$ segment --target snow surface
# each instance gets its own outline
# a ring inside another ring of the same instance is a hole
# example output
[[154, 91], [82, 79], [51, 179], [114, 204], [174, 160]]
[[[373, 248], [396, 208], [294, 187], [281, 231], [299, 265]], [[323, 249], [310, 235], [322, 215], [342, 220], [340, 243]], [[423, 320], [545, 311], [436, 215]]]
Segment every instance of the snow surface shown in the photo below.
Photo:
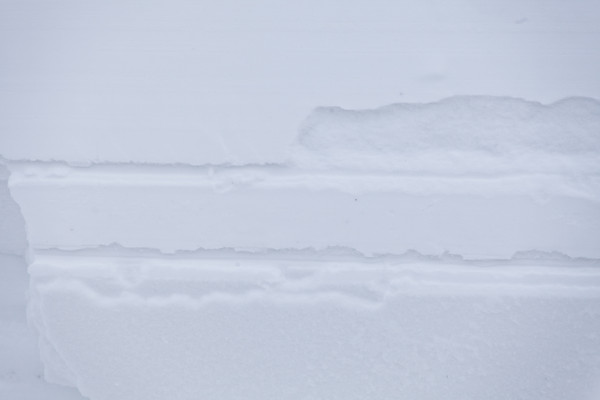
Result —
[[400, 103], [373, 110], [353, 111], [336, 107], [320, 108], [313, 112], [303, 124], [291, 155], [293, 164], [305, 169], [326, 169], [414, 173], [455, 174], [559, 173], [572, 175], [580, 173], [597, 174], [600, 169], [600, 101], [588, 98], [566, 98], [548, 105], [511, 98], [502, 98], [487, 96], [462, 96], [450, 98], [431, 104]]
[[265, 0], [258, 5], [242, 5], [236, 0], [223, 0], [209, 4], [197, 1], [109, 0], [83, 4], [78, 0], [5, 0], [0, 3], [0, 85], [0, 154], [9, 159], [60, 160], [83, 164], [94, 162], [128, 162], [204, 164], [281, 162], [302, 121], [317, 106], [338, 106], [348, 109], [368, 109], [400, 102], [430, 102], [454, 95], [481, 95], [509, 96], [550, 103], [569, 96], [600, 97], [600, 7], [597, 0], [560, 1], [523, 1], [425, 0], [406, 2], [383, 0], [354, 0], [343, 2]]
[[9, 173], [7, 169], [4, 165], [0, 164], [0, 254], [12, 255], [16, 255], [20, 256], [24, 254], [27, 244], [25, 230], [25, 224], [21, 213], [18, 206], [9, 193], [8, 184]]
[[0, 254], [0, 398], [10, 400], [83, 400], [76, 389], [63, 387], [47, 383], [43, 378], [44, 368], [40, 359], [38, 344], [38, 337], [26, 321], [26, 297], [25, 292], [29, 282], [25, 260], [20, 256]]
[[507, 260], [519, 251], [558, 251], [570, 257], [600, 258], [600, 177], [600, 102], [590, 99], [566, 99], [549, 106], [508, 98], [463, 96], [429, 104], [399, 104], [371, 111], [318, 110], [306, 121], [286, 163], [266, 166], [208, 167], [117, 164], [73, 167], [62, 163], [12, 162], [11, 192], [23, 211], [29, 229], [28, 239], [32, 248], [78, 249], [116, 244], [131, 248], [153, 248], [168, 252], [229, 248], [254, 250], [347, 247], [366, 255], [395, 254], [416, 251], [427, 255], [456, 254], [469, 259], [497, 258]]
[[469, 398], [502, 399], [596, 399], [600, 392], [600, 264], [550, 258], [502, 264], [466, 264], [459, 261], [410, 258], [375, 260], [343, 252], [246, 254], [227, 251], [175, 256], [113, 248], [97, 253], [55, 251], [38, 254], [32, 266], [32, 320], [42, 333], [42, 353], [49, 381], [76, 385], [83, 394], [95, 400], [124, 399], [358, 399], [460, 399]]
[[233, 248], [260, 251], [271, 249], [323, 249], [333, 246], [352, 248], [364, 254], [402, 254], [412, 249], [428, 255], [440, 255], [447, 252], [470, 258], [511, 258], [516, 252], [532, 250], [561, 252], [571, 257], [600, 258], [600, 180], [595, 176], [518, 175], [493, 177], [479, 176], [414, 176], [327, 172], [318, 174], [282, 167], [213, 168], [109, 166], [74, 168], [58, 164], [21, 163], [14, 166], [10, 190], [23, 211], [28, 228], [28, 240], [33, 249], [57, 248], [66, 250], [118, 244], [131, 248], [153, 248], [170, 253], [203, 249]]
[[[40, 350], [47, 381], [75, 387], [92, 400], [137, 399], [381, 399], [410, 398], [563, 399], [567, 397], [595, 400], [600, 394], [600, 184], [595, 167], [598, 162], [598, 101], [574, 98], [547, 106], [507, 98], [461, 97], [425, 105], [397, 105], [375, 111], [320, 110], [310, 117], [286, 163], [268, 165], [218, 166], [107, 164], [72, 166], [59, 162], [10, 162], [10, 191], [22, 210], [28, 229], [31, 263], [29, 319], [40, 335]], [[461, 156], [431, 164], [430, 151]]]
[[10, 194], [18, 204], [27, 226], [31, 277], [28, 319], [37, 331], [46, 380], [75, 387], [91, 400], [182, 399], [375, 399], [410, 398], [563, 399], [567, 397], [595, 400], [600, 394], [600, 186], [597, 173], [599, 149], [599, 102], [589, 99], [567, 99], [549, 106], [509, 98], [463, 96], [429, 104], [395, 105], [372, 111], [317, 110], [304, 125], [286, 163], [266, 165], [224, 166], [161, 165], [128, 163], [71, 166], [64, 162], [8, 161]]
[[44, 369], [40, 357], [38, 343], [38, 336], [26, 320], [26, 290], [29, 284], [26, 261], [23, 256], [27, 245], [24, 220], [17, 205], [11, 197], [7, 186], [8, 170], [0, 164], [0, 399], [21, 400], [35, 400], [39, 399], [52, 400], [76, 400], [82, 398], [75, 389], [49, 384], [44, 380], [43, 373]]
[[[205, 1], [0, 1], [0, 162], [8, 164], [11, 176], [0, 166], [0, 399], [80, 399], [76, 391], [41, 382], [40, 373], [49, 381], [75, 387], [90, 400], [183, 399], [399, 399], [600, 399], [600, 103], [600, 4], [596, 1], [419, 1], [286, 2], [271, 0], [247, 7], [235, 0]], [[24, 318], [25, 263], [22, 256], [26, 248], [30, 277], [27, 328]]]

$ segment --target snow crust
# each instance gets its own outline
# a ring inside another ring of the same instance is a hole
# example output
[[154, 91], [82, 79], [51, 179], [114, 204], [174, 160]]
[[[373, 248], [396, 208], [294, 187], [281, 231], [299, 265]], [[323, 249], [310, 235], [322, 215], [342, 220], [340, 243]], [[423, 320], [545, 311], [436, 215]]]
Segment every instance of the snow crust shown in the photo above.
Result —
[[425, 104], [399, 103], [372, 110], [347, 110], [337, 107], [323, 107], [314, 111], [303, 124], [291, 155], [293, 164], [306, 169], [331, 169], [390, 172], [454, 174], [559, 173], [570, 174], [587, 173], [596, 174], [600, 169], [600, 102], [590, 98], [567, 98], [549, 105], [512, 98], [462, 96], [449, 98], [436, 103]]

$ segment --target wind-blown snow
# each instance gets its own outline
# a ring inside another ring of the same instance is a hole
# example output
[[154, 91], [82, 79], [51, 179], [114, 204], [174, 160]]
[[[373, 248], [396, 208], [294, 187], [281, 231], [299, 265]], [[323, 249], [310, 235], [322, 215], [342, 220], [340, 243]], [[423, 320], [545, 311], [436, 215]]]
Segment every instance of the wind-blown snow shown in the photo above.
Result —
[[454, 174], [505, 173], [597, 173], [600, 169], [600, 101], [588, 98], [567, 98], [549, 105], [544, 105], [519, 99], [483, 96], [472, 97], [462, 96], [445, 99], [437, 103], [423, 104], [399, 103], [372, 110], [345, 110], [338, 107], [321, 107], [314, 111], [303, 124], [291, 155], [292, 164], [307, 169], [348, 169], [361, 171], [370, 170], [389, 172]]

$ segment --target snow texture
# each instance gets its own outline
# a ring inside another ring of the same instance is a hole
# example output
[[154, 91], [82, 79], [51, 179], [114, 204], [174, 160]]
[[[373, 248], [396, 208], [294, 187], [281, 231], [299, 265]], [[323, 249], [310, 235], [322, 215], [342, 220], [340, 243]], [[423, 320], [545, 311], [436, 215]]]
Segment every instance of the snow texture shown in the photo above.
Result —
[[0, 254], [0, 398], [10, 400], [83, 400], [76, 389], [63, 387], [47, 383], [44, 379], [44, 367], [40, 359], [38, 343], [38, 337], [26, 321], [26, 289], [29, 283], [29, 277], [25, 261], [22, 257]]
[[58, 248], [66, 250], [115, 244], [131, 248], [155, 248], [167, 253], [229, 247], [259, 251], [271, 249], [324, 249], [331, 246], [349, 247], [365, 254], [401, 254], [412, 249], [431, 256], [448, 252], [470, 258], [510, 258], [515, 252], [531, 250], [558, 251], [573, 257], [600, 258], [597, 239], [600, 235], [600, 181], [596, 178], [579, 179], [552, 176], [480, 177], [419, 177], [322, 174], [306, 174], [280, 169], [176, 169], [169, 171], [151, 171], [121, 167], [114, 171], [101, 167], [78, 169], [63, 167], [51, 168], [29, 164], [11, 177], [11, 190], [22, 209], [29, 228], [28, 239], [33, 249]]
[[12, 162], [11, 191], [23, 211], [29, 228], [29, 244], [34, 248], [74, 249], [118, 244], [130, 248], [154, 248], [166, 252], [229, 248], [255, 250], [348, 247], [366, 255], [401, 254], [413, 250], [427, 255], [456, 254], [472, 259], [492, 258], [507, 259], [520, 251], [557, 251], [572, 257], [600, 258], [600, 177], [600, 102], [589, 99], [566, 99], [549, 106], [507, 98], [464, 96], [429, 104], [401, 104], [368, 111], [346, 111], [339, 109], [320, 109], [311, 114], [301, 130], [288, 162], [277, 165], [228, 167], [172, 165], [168, 167], [121, 164], [74, 167], [59, 163]]
[[600, 183], [596, 169], [598, 161], [598, 101], [572, 98], [547, 106], [507, 98], [461, 97], [424, 105], [395, 105], [372, 111], [317, 110], [309, 117], [287, 162], [274, 165], [217, 166], [113, 164], [74, 166], [62, 162], [10, 161], [9, 188], [26, 221], [31, 261], [29, 320], [38, 333], [45, 378], [52, 383], [74, 386], [90, 400], [185, 399], [381, 399], [410, 398], [563, 399], [567, 397], [595, 400], [600, 393], [600, 280]]
[[229, 252], [173, 257], [110, 248], [95, 255], [55, 251], [39, 255], [32, 266], [32, 320], [42, 334], [42, 353], [49, 381], [75, 385], [92, 400], [127, 399], [292, 399], [325, 398], [334, 400], [415, 398], [419, 399], [510, 398], [559, 400], [571, 396], [579, 399], [594, 400], [600, 392], [600, 336], [600, 276], [597, 263], [575, 262], [549, 258], [532, 261], [516, 261], [511, 265], [464, 264], [459, 260], [432, 261], [408, 257], [383, 262], [343, 253], [303, 255], [277, 254], [253, 256]]
[[597, 0], [557, 1], [526, 1], [420, 0], [407, 3], [384, 0], [354, 0], [341, 6], [338, 2], [265, 0], [258, 6], [240, 6], [239, 0], [223, 0], [209, 4], [195, 1], [128, 1], [106, 0], [82, 5], [80, 0], [36, 0], [14, 1], [0, 1], [0, 52], [3, 56], [0, 66], [0, 154], [12, 160], [62, 160], [75, 164], [135, 162], [139, 163], [234, 164], [283, 162], [288, 143], [295, 138], [298, 125], [315, 106], [338, 106], [348, 109], [367, 109], [399, 102], [430, 102], [455, 95], [478, 95], [510, 96], [549, 103], [568, 96], [600, 97], [600, 30], [600, 8]]
[[34, 335], [24, 322], [25, 264], [25, 227], [30, 278], [28, 321], [37, 332], [45, 379], [76, 388], [89, 400], [240, 400], [552, 399], [600, 399], [600, 119], [600, 7], [596, 0], [531, 2], [517, 1], [426, 0], [410, 3], [381, 0], [283, 2], [270, 0], [249, 7], [236, 0], [213, 1], [0, 1], [0, 153], [11, 174], [0, 168], [0, 254], [0, 284], [0, 399], [77, 399], [76, 391], [43, 383]]
[[25, 230], [25, 224], [21, 213], [18, 206], [10, 194], [8, 188], [8, 179], [9, 173], [6, 167], [0, 163], [0, 254], [9, 255], [23, 255], [27, 246]]
[[454, 174], [502, 174], [519, 172], [534, 173], [596, 174], [600, 169], [600, 101], [587, 98], [567, 98], [547, 106], [518, 99], [483, 96], [475, 97], [452, 97], [436, 103], [426, 104], [400, 103], [373, 110], [345, 110], [338, 107], [326, 107], [315, 110], [304, 123], [291, 156], [294, 165], [307, 169], [349, 169], [361, 171], [368, 170], [388, 172]]

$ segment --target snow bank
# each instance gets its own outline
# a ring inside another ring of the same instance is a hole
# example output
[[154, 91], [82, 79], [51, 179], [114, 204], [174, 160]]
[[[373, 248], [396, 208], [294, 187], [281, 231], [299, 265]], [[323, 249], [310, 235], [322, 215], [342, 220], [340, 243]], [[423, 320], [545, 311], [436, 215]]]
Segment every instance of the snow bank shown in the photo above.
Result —
[[324, 170], [333, 169], [391, 172], [421, 172], [446, 174], [513, 173], [597, 173], [600, 169], [600, 102], [589, 98], [568, 98], [547, 106], [514, 98], [462, 96], [449, 98], [436, 103], [424, 104], [400, 103], [373, 110], [354, 111], [333, 107], [319, 107], [305, 120], [291, 155], [292, 164], [303, 168]]

